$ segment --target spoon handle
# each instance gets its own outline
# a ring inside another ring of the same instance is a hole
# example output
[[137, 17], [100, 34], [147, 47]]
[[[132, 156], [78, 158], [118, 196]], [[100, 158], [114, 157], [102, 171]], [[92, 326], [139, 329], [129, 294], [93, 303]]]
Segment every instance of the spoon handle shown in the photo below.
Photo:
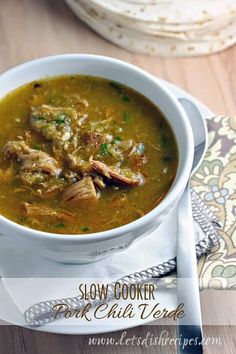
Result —
[[[191, 206], [190, 187], [188, 184], [180, 200], [178, 208], [178, 228], [177, 251], [177, 271], [178, 281], [177, 285], [178, 303], [184, 303], [185, 316], [179, 320], [178, 325], [179, 338], [181, 338], [181, 342], [178, 347], [178, 354], [187, 353], [195, 353], [199, 354], [203, 352], [201, 341], [202, 341], [202, 324], [200, 302], [198, 279], [196, 254], [195, 251], [195, 244], [193, 224], [193, 219]], [[185, 346], [181, 345], [185, 342]]]

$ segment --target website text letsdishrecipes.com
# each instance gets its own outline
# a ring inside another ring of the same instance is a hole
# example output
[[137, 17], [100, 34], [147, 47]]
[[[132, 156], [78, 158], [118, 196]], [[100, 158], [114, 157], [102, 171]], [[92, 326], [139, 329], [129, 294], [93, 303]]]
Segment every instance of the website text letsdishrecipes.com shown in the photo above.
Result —
[[[171, 337], [169, 331], [163, 329], [157, 337], [152, 332], [147, 332], [145, 336], [137, 336], [135, 335], [129, 336], [127, 331], [123, 331], [120, 336], [116, 338], [112, 337], [89, 337], [88, 342], [88, 346], [138, 346], [142, 347], [147, 348], [155, 346], [176, 346], [180, 345], [183, 349], [187, 346], [194, 346], [199, 345], [199, 337], [189, 339], [181, 337], [183, 336], [177, 337]], [[223, 345], [221, 337], [204, 337], [201, 342], [202, 345], [207, 346], [209, 345], [214, 346], [219, 346]]]

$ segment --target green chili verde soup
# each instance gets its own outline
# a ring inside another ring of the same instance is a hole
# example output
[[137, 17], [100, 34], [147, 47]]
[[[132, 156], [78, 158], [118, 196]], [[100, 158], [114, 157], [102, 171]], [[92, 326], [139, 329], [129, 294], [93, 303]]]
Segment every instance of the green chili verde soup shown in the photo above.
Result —
[[0, 193], [0, 213], [11, 220], [28, 227], [48, 232], [68, 234], [81, 234], [97, 232], [112, 229], [129, 223], [141, 217], [153, 209], [164, 198], [171, 186], [176, 174], [178, 159], [177, 145], [170, 127], [159, 109], [146, 98], [133, 90], [118, 83], [95, 77], [77, 75], [44, 79], [29, 83], [11, 92], [0, 101], [0, 176], [1, 180]]

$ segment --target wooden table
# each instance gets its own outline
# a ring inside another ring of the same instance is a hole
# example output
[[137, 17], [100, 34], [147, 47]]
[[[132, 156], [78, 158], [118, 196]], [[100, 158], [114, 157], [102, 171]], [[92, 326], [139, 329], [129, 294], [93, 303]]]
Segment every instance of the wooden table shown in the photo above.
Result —
[[[218, 114], [234, 114], [236, 110], [236, 72], [235, 68], [236, 58], [236, 47], [227, 50], [222, 53], [205, 57], [185, 59], [164, 59], [129, 53], [105, 41], [89, 29], [74, 16], [62, 0], [1, 0], [0, 5], [0, 72], [24, 61], [43, 56], [65, 53], [90, 53], [110, 56], [122, 59], [137, 65], [153, 74], [170, 81], [189, 91], [207, 105], [210, 109]], [[84, 353], [160, 353], [175, 353], [175, 346], [152, 347], [148, 348], [137, 346], [88, 346], [88, 336], [69, 336], [40, 333], [12, 326], [0, 326], [0, 354], [36, 354], [43, 353], [58, 354], [65, 353], [69, 354]], [[236, 293], [203, 292], [202, 297], [203, 316], [207, 316], [217, 310], [217, 317], [229, 316], [232, 310], [229, 305]], [[222, 346], [210, 346], [206, 348], [206, 353], [223, 353], [232, 354], [236, 352], [235, 345], [236, 329], [232, 326], [207, 326], [205, 330], [205, 336], [222, 336]], [[148, 331], [155, 336], [159, 336], [162, 330], [169, 330], [169, 336], [175, 336], [175, 328], [164, 326], [144, 326], [127, 331], [130, 338], [134, 335], [145, 338]], [[103, 337], [113, 337], [118, 339], [121, 333], [103, 335]]]

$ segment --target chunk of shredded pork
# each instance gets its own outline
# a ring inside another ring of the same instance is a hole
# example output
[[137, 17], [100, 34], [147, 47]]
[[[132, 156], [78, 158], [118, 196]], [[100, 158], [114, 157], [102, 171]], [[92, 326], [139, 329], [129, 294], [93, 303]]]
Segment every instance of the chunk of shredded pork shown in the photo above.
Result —
[[57, 161], [47, 153], [40, 150], [31, 149], [24, 141], [8, 141], [3, 148], [4, 158], [12, 158], [21, 164], [19, 174], [20, 178], [28, 184], [36, 184], [44, 182], [51, 177], [58, 177], [62, 171], [59, 167]]
[[127, 169], [123, 169], [114, 167], [110, 167], [108, 166], [104, 163], [100, 161], [96, 161], [94, 160], [92, 161], [91, 162], [91, 166], [93, 170], [103, 176], [112, 181], [120, 184], [126, 186], [133, 186], [138, 185], [142, 183], [142, 179], [140, 175], [135, 175], [131, 170]]
[[69, 202], [75, 202], [83, 200], [96, 200], [98, 199], [98, 195], [95, 188], [93, 181], [91, 176], [84, 176], [81, 180], [73, 184], [65, 190], [62, 197], [64, 201]]
[[23, 213], [25, 216], [33, 217], [31, 218], [41, 219], [45, 220], [46, 219], [50, 221], [61, 221], [70, 222], [74, 220], [74, 214], [68, 211], [63, 209], [55, 210], [45, 206], [38, 204], [32, 204], [25, 202], [20, 205], [20, 206]]

